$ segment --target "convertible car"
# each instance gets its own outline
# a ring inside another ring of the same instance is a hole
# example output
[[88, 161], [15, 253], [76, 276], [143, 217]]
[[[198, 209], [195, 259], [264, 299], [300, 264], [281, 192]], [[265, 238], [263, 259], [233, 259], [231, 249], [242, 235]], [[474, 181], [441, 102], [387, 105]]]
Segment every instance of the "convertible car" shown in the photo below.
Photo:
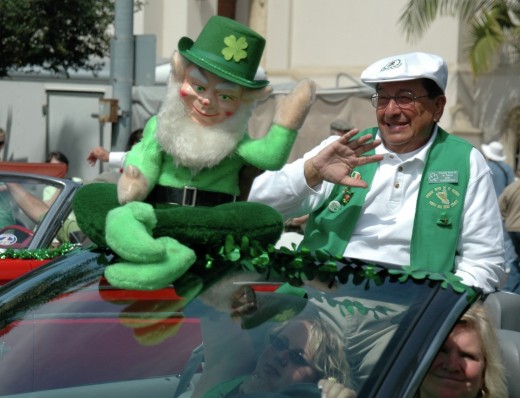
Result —
[[[313, 366], [303, 354], [273, 332], [292, 321], [314, 316], [330, 325], [331, 333], [340, 333], [348, 365], [344, 369], [346, 378], [359, 397], [414, 397], [436, 353], [459, 317], [474, 301], [484, 299], [496, 323], [504, 353], [511, 397], [520, 397], [520, 323], [517, 316], [520, 309], [520, 295], [498, 292], [485, 297], [478, 291], [465, 287], [452, 275], [431, 275], [344, 262], [310, 259], [306, 253], [272, 248], [257, 252], [244, 244], [234, 246], [228, 243], [223, 251], [195, 264], [189, 272], [170, 286], [156, 291], [121, 290], [109, 285], [102, 274], [117, 258], [111, 251], [98, 248], [76, 248], [0, 287], [0, 396], [49, 398], [70, 397], [208, 397], [222, 386], [252, 372], [260, 354], [266, 362], [275, 360], [276, 353], [287, 352], [288, 361], [299, 366]], [[315, 383], [286, 383], [269, 392], [251, 392], [244, 397], [321, 397]], [[266, 373], [277, 376], [281, 370], [271, 362]]]
[[71, 201], [74, 194], [81, 185], [69, 179], [64, 178], [66, 170], [63, 164], [0, 162], [0, 285], [7, 282], [34, 268], [38, 267], [71, 248], [73, 244], [84, 244], [89, 241], [78, 228], [71, 210]]

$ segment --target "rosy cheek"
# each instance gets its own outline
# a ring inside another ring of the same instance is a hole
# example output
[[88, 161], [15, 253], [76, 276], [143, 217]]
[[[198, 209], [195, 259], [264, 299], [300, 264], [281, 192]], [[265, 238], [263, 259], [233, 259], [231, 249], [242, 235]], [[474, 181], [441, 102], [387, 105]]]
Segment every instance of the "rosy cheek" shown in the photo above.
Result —
[[226, 111], [225, 113], [226, 117], [229, 117], [233, 115], [234, 113], [235, 112]]

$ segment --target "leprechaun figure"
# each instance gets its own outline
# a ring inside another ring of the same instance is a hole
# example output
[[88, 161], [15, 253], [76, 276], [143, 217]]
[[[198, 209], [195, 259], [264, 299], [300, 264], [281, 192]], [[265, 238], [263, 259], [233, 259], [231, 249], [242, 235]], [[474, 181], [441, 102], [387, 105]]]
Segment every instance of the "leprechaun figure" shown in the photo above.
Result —
[[130, 289], [150, 290], [164, 287], [184, 274], [203, 252], [223, 245], [227, 236], [232, 235], [238, 242], [244, 236], [264, 244], [277, 242], [283, 227], [282, 217], [275, 210], [263, 204], [235, 201], [240, 192], [239, 174], [243, 166], [252, 166], [262, 170], [280, 169], [286, 162], [301, 126], [314, 99], [315, 87], [311, 80], [303, 80], [279, 103], [272, 125], [266, 135], [253, 140], [246, 132], [249, 118], [257, 101], [272, 93], [267, 80], [254, 80], [265, 45], [265, 39], [241, 23], [216, 15], [209, 20], [195, 42], [187, 37], [181, 38], [171, 63], [172, 70], [167, 94], [159, 113], [147, 122], [141, 142], [135, 145], [127, 155], [123, 173], [117, 185], [104, 183], [84, 185], [75, 196], [74, 209], [80, 228], [97, 244], [110, 247], [121, 259], [105, 269], [105, 277], [114, 286]]

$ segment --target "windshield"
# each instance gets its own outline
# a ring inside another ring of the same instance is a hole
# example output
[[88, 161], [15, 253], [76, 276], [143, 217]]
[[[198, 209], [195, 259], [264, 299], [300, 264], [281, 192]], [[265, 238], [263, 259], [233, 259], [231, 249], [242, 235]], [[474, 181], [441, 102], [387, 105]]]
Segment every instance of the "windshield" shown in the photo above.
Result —
[[[34, 239], [42, 239], [48, 247], [47, 241], [52, 246], [56, 246], [68, 240], [68, 236], [64, 238], [58, 235], [58, 229], [68, 223], [73, 214], [70, 214], [70, 206], [65, 206], [62, 197], [65, 187], [64, 183], [56, 179], [40, 177], [32, 177], [20, 175], [3, 176], [0, 185], [0, 250], [11, 249], [25, 249], [30, 247], [35, 248], [40, 247], [40, 241], [33, 243]], [[53, 236], [48, 237], [49, 233]], [[45, 239], [41, 238], [46, 235]]]
[[39, 392], [39, 397], [55, 397], [58, 390], [69, 396], [163, 396], [201, 397], [228, 396], [232, 393], [265, 393], [296, 390], [292, 396], [320, 396], [314, 385], [321, 378], [334, 377], [357, 391], [361, 390], [374, 369], [392, 361], [435, 292], [434, 284], [418, 283], [410, 279], [402, 282], [386, 273], [373, 274], [378, 278], [352, 278], [331, 284], [327, 281], [314, 286], [297, 287], [271, 280], [254, 271], [208, 270], [204, 276], [188, 273], [173, 286], [155, 291], [132, 291], [113, 288], [100, 276], [111, 257], [101, 253], [79, 253], [47, 265], [57, 270], [41, 276], [36, 285], [30, 282], [9, 285], [0, 291], [1, 326], [0, 331], [0, 395]]

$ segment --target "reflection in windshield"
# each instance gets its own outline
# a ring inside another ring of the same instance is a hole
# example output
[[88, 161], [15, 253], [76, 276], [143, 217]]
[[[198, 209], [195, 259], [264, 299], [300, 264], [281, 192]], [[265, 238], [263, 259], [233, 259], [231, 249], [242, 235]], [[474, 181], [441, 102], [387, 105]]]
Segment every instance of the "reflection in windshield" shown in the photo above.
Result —
[[393, 337], [401, 338], [430, 291], [427, 287], [386, 278], [376, 289], [367, 288], [368, 284], [344, 283], [326, 293], [318, 288], [295, 288], [265, 280], [255, 272], [230, 274], [206, 280], [190, 273], [179, 281], [180, 290], [170, 287], [155, 291], [133, 291], [114, 289], [102, 278], [103, 268], [112, 259], [100, 253], [88, 253], [58, 278], [53, 274], [38, 292], [30, 289], [11, 303], [0, 303], [2, 322], [0, 330], [0, 395], [39, 391], [39, 397], [53, 397], [52, 389], [77, 389], [88, 392], [96, 386], [99, 396], [124, 396], [144, 388], [143, 397], [156, 396], [164, 389], [172, 396], [199, 397], [225, 396], [234, 392], [249, 392], [297, 390], [296, 396], [320, 396], [315, 386], [317, 379], [332, 377], [359, 391], [380, 359], [390, 360], [397, 345], [389, 343]]
[[61, 189], [59, 185], [54, 186], [52, 185], [30, 180], [23, 182], [18, 180], [15, 182], [8, 181], [0, 184], [0, 244], [2, 247], [23, 248], [28, 246], [34, 233], [37, 229], [43, 220], [50, 207], [59, 195]]
[[[320, 395], [317, 389], [317, 382], [321, 379], [332, 377], [345, 386], [351, 386], [351, 379], [342, 336], [333, 328], [331, 324], [320, 316], [317, 308], [303, 295], [294, 296], [283, 292], [283, 286], [272, 292], [263, 291], [267, 286], [246, 286], [253, 291], [252, 309], [243, 314], [243, 319], [236, 313], [231, 317], [224, 315], [207, 317], [201, 320], [201, 327], [203, 332], [205, 353], [204, 369], [192, 396], [197, 397], [232, 396], [232, 394], [244, 394], [278, 392], [296, 387], [303, 388]], [[247, 287], [242, 285], [237, 290], [243, 290]]]
[[8, 176], [0, 185], [0, 250], [11, 249], [21, 249], [28, 248], [34, 236], [42, 225], [46, 225], [44, 232], [49, 233], [48, 226], [53, 226], [53, 236], [57, 233], [51, 244], [54, 248], [65, 242], [77, 243], [78, 239], [74, 240], [74, 234], [80, 232], [73, 212], [67, 215], [65, 211], [61, 211], [59, 218], [55, 218], [61, 207], [57, 205], [53, 206], [58, 200], [63, 201], [60, 197], [64, 187], [63, 183], [26, 177]]

